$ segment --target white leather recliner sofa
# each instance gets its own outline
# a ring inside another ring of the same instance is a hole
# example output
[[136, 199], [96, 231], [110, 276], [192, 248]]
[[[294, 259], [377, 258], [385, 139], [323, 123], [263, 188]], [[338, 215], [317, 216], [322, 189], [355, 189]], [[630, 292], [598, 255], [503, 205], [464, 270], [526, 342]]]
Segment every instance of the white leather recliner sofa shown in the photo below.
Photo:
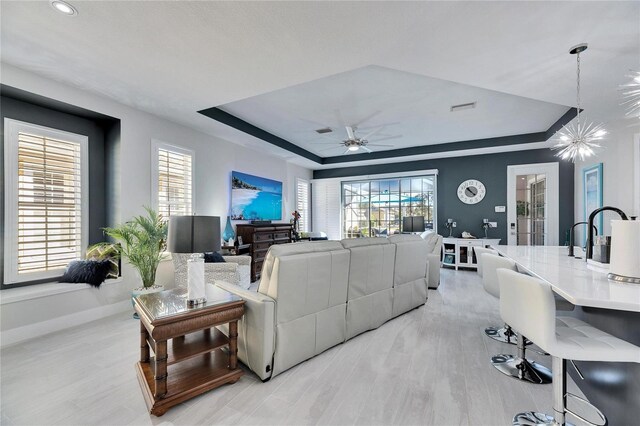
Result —
[[262, 276], [256, 293], [222, 281], [216, 281], [216, 285], [240, 296], [245, 300], [245, 314], [238, 327], [238, 358], [262, 379], [266, 380], [316, 355], [361, 333], [378, 327], [385, 322], [426, 302], [428, 269], [426, 242], [416, 235], [399, 235], [389, 239], [371, 238], [337, 241], [324, 241], [275, 245], [270, 248], [263, 265]]
[[433, 289], [437, 289], [439, 285], [440, 281], [441, 257], [441, 253], [443, 241], [443, 237], [434, 231], [425, 231], [420, 235], [427, 243], [427, 257], [429, 265], [429, 269], [428, 288]]

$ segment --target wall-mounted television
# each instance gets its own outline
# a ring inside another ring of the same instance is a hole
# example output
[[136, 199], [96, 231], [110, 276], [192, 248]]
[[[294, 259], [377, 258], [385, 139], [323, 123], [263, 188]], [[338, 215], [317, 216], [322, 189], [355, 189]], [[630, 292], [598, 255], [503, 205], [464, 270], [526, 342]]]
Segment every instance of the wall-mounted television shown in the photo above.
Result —
[[235, 220], [282, 220], [282, 182], [251, 175], [235, 171], [232, 171], [232, 178], [231, 205], [231, 218]]

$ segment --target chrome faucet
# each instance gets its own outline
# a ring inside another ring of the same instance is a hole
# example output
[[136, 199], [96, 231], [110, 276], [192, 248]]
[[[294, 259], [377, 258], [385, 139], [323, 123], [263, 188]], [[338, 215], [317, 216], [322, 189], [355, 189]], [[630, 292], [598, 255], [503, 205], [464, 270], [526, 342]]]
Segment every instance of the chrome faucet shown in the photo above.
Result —
[[[577, 225], [583, 224], [587, 225], [588, 223], [584, 221], [580, 222], [578, 222], [571, 226], [569, 230], [570, 234], [569, 249], [569, 256], [573, 257], [574, 255], [575, 235], [574, 230]], [[595, 233], [597, 237], [598, 233], [597, 229], [594, 224], [593, 226], [592, 224], [593, 229], [595, 229]]]
[[585, 259], [592, 259], [593, 253], [593, 243], [594, 238], [593, 233], [593, 225], [594, 219], [597, 214], [601, 212], [610, 210], [615, 212], [619, 214], [622, 220], [628, 220], [628, 218], [624, 212], [620, 209], [615, 207], [606, 206], [596, 209], [589, 215], [588, 222], [588, 235]]

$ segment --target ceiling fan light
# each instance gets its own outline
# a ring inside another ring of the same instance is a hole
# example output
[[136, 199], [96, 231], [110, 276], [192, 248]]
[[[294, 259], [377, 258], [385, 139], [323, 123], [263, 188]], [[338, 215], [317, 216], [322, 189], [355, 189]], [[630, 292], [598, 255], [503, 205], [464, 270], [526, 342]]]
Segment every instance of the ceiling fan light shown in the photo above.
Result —
[[354, 152], [352, 151], [356, 151], [359, 150], [359, 146], [353, 145], [348, 147], [348, 150]]

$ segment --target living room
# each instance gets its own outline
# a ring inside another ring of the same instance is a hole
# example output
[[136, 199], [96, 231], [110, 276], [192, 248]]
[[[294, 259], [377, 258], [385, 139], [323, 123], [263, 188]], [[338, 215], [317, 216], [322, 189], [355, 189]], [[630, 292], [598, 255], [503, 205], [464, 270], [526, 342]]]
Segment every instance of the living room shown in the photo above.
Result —
[[[552, 387], [509, 380], [491, 366], [489, 356], [518, 350], [484, 337], [484, 328], [502, 323], [499, 300], [486, 293], [476, 268], [442, 266], [439, 250], [434, 270], [439, 281], [425, 289], [423, 302], [333, 346], [265, 381], [247, 364], [247, 349], [239, 348], [242, 378], [172, 407], [161, 417], [150, 414], [133, 367], [139, 359], [140, 321], [132, 319], [131, 291], [142, 284], [137, 271], [123, 258], [119, 276], [96, 288], [44, 278], [15, 278], [10, 261], [13, 228], [9, 188], [11, 184], [7, 120], [84, 136], [88, 141], [86, 184], [88, 195], [82, 199], [82, 259], [88, 246], [108, 239], [101, 231], [145, 214], [144, 205], [159, 210], [158, 149], [187, 155], [191, 162], [189, 215], [220, 217], [220, 239], [234, 207], [232, 173], [240, 173], [281, 183], [280, 210], [272, 222], [289, 224], [294, 211], [302, 212], [297, 230], [326, 236], [330, 245], [351, 237], [378, 237], [399, 250], [402, 218], [391, 219], [389, 203], [425, 219], [424, 228], [447, 239], [464, 233], [500, 240], [499, 245], [517, 245], [516, 184], [509, 176], [537, 175], [516, 167], [556, 163], [556, 203], [545, 222], [545, 245], [565, 246], [570, 226], [587, 218], [585, 173], [599, 172], [599, 206], [614, 206], [630, 217], [640, 215], [640, 131], [635, 104], [640, 66], [640, 4], [636, 2], [178, 2], [2, 1], [0, 72], [3, 140], [2, 285], [0, 296], [2, 424], [211, 424], [348, 424], [509, 424], [516, 413], [529, 410], [552, 413]], [[638, 363], [579, 363], [584, 381], [570, 368], [569, 390], [582, 394], [607, 415], [611, 424], [627, 424], [639, 415], [640, 375]], [[593, 156], [573, 161], [557, 157], [558, 132], [574, 123], [577, 110], [585, 122], [602, 123], [608, 134]], [[637, 345], [638, 309], [603, 312], [588, 306], [574, 309], [586, 321]], [[158, 283], [169, 289], [176, 287], [173, 261], [167, 255], [158, 268]], [[481, 200], [462, 199], [457, 190], [463, 182], [483, 191]], [[612, 235], [610, 211], [598, 226], [599, 234]], [[588, 42], [578, 64], [570, 48]], [[528, 350], [534, 360], [551, 367], [551, 358]], [[586, 241], [586, 227], [577, 227], [575, 241]], [[247, 220], [230, 220], [235, 236]], [[249, 287], [256, 295], [262, 281], [258, 278]], [[421, 190], [405, 189], [419, 180]], [[577, 87], [577, 64], [582, 73]]]

